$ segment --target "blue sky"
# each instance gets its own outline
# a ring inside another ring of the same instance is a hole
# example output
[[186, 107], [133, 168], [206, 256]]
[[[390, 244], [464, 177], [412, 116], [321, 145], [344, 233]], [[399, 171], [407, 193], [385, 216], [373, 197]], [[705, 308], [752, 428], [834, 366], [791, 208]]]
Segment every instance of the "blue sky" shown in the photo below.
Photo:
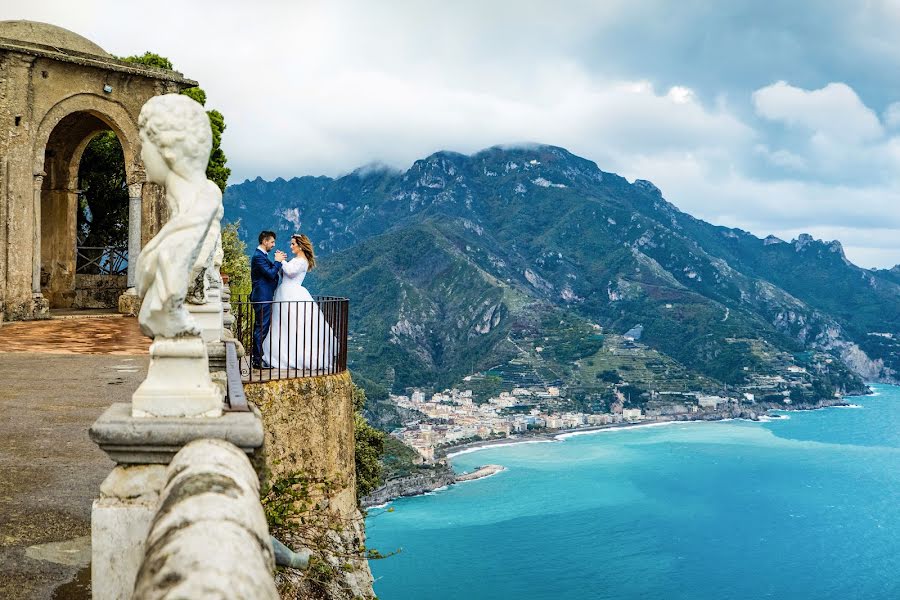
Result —
[[900, 264], [900, 21], [900, 1], [706, 2], [694, 1], [481, 1], [300, 2], [158, 2], [143, 4], [121, 2], [34, 0], [0, 5], [0, 18], [48, 21], [85, 35], [116, 55], [152, 50], [170, 57], [184, 74], [199, 80], [228, 123], [224, 141], [235, 183], [245, 178], [344, 173], [375, 160], [405, 169], [416, 159], [442, 149], [471, 152], [499, 143], [540, 142], [563, 146], [598, 163], [602, 169], [653, 181], [677, 207], [712, 222], [789, 239], [803, 232], [843, 242], [849, 258], [863, 267]]

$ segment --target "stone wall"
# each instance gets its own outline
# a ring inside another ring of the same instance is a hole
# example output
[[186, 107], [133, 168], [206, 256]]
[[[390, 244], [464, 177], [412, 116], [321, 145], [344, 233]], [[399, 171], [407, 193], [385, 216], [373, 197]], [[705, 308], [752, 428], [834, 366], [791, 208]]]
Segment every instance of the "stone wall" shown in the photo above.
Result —
[[371, 574], [366, 560], [359, 550], [365, 543], [364, 521], [356, 502], [354, 417], [352, 397], [353, 384], [349, 372], [337, 375], [291, 379], [245, 385], [246, 396], [261, 410], [265, 431], [264, 454], [266, 479], [270, 483], [299, 475], [311, 480], [308, 490], [311, 507], [303, 519], [305, 525], [302, 531], [288, 527], [275, 533], [296, 550], [299, 544], [309, 547], [320, 566], [303, 573], [285, 569], [276, 578], [282, 598], [322, 597], [332, 600], [374, 597]]
[[78, 308], [88, 309], [117, 308], [120, 296], [127, 288], [127, 277], [123, 275], [103, 275], [79, 274], [74, 277], [74, 298], [73, 307]]
[[330, 507], [347, 514], [356, 510], [353, 408], [351, 395], [352, 383], [349, 372], [337, 375], [289, 379], [245, 385], [246, 396], [261, 410], [265, 431], [264, 448], [269, 479], [274, 480], [300, 472], [314, 479], [328, 480], [331, 490], [328, 497]]

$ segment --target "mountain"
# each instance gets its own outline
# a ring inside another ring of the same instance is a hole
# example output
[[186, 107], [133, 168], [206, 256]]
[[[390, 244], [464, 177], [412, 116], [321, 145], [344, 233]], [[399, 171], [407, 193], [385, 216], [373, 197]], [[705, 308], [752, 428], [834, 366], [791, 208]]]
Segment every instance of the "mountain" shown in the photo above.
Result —
[[[383, 167], [361, 168], [345, 176], [246, 181], [226, 189], [226, 220], [241, 220], [241, 234], [253, 242], [260, 229], [274, 229], [282, 239], [299, 230], [312, 237], [323, 260], [309, 278], [312, 291], [351, 297], [351, 367], [370, 389], [399, 392], [410, 386], [443, 387], [477, 371], [515, 382], [566, 383], [581, 400], [610, 398], [613, 383], [636, 380], [620, 357], [635, 352], [644, 392], [678, 384], [696, 389], [774, 389], [773, 376], [797, 388], [795, 399], [863, 389], [862, 380], [894, 382], [900, 369], [897, 338], [900, 313], [900, 271], [864, 270], [847, 261], [839, 242], [823, 242], [804, 235], [790, 242], [706, 223], [676, 209], [649, 180], [626, 180], [556, 146], [494, 147], [469, 156], [438, 151], [403, 172]], [[640, 341], [620, 336], [640, 323]]]

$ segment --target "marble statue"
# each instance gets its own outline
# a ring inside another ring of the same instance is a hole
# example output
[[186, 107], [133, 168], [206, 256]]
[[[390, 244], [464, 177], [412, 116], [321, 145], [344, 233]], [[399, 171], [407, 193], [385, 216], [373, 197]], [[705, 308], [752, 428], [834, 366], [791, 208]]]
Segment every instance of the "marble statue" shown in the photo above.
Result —
[[142, 331], [149, 336], [173, 338], [185, 335], [198, 335], [199, 331], [185, 305], [190, 285], [196, 275], [195, 266], [210, 239], [209, 234], [215, 232], [202, 262], [211, 264], [222, 215], [221, 191], [205, 174], [212, 143], [212, 133], [207, 115], [200, 104], [183, 95], [169, 94], [151, 98], [141, 110], [138, 123], [142, 145], [141, 155], [149, 181], [165, 187], [170, 216], [168, 221], [142, 250], [137, 262], [136, 285], [138, 293], [143, 299], [139, 319]]
[[[209, 371], [209, 356], [203, 334], [207, 328], [199, 326], [186, 304], [197, 272], [198, 260], [202, 270], [213, 264], [222, 215], [222, 197], [220, 189], [205, 176], [212, 143], [212, 134], [207, 114], [199, 103], [183, 95], [169, 94], [152, 98], [142, 107], [138, 122], [142, 146], [141, 154], [148, 180], [165, 188], [170, 218], [141, 252], [136, 265], [136, 290], [142, 298], [139, 320], [142, 331], [152, 338], [148, 375], [132, 396], [132, 417], [215, 417], [222, 414], [223, 391], [212, 382]], [[205, 303], [206, 283], [202, 282], [198, 300]], [[220, 337], [221, 319], [218, 315], [218, 328], [210, 337]], [[215, 313], [221, 316], [221, 307]]]
[[216, 218], [210, 226], [192, 271], [192, 283], [186, 301], [191, 304], [203, 304], [209, 302], [208, 293], [210, 287], [221, 287], [221, 277], [219, 270], [222, 260], [217, 261], [218, 254], [222, 253], [221, 242], [221, 220], [224, 215], [224, 208], [220, 200]]

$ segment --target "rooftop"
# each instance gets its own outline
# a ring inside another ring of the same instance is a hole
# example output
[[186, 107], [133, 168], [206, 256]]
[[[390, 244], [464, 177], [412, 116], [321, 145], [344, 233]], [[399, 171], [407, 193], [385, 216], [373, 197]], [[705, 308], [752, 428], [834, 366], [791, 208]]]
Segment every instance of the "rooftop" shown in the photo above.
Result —
[[0, 21], [0, 37], [25, 43], [31, 45], [45, 46], [63, 51], [74, 51], [79, 53], [105, 57], [112, 57], [99, 46], [87, 39], [69, 30], [51, 24], [22, 20], [11, 20], [9, 21]]
[[0, 51], [11, 51], [94, 67], [135, 74], [140, 76], [177, 82], [189, 86], [195, 86], [196, 82], [186, 78], [179, 72], [160, 69], [125, 62], [108, 53], [98, 45], [83, 36], [61, 27], [46, 23], [23, 20], [0, 21]]

